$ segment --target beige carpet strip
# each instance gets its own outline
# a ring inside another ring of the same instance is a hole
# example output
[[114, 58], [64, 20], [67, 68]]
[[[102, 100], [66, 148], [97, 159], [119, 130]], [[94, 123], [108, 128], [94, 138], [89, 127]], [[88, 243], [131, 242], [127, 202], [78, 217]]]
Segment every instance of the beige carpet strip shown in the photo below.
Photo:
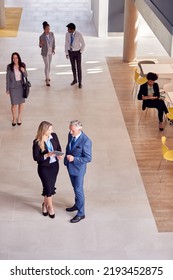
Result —
[[6, 22], [6, 27], [2, 29], [0, 29], [0, 37], [16, 37], [17, 35], [20, 22], [22, 12], [22, 8], [13, 8], [9, 7], [11, 8], [5, 8]]

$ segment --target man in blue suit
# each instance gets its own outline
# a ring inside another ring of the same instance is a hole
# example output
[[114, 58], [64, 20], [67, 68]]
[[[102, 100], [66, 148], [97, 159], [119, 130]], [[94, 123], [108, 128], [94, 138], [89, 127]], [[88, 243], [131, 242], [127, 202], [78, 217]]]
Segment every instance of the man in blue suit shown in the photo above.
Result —
[[84, 203], [85, 202], [83, 185], [84, 181], [84, 177], [86, 170], [87, 163], [91, 162], [92, 156], [92, 143], [90, 139], [83, 133], [82, 128], [82, 124], [79, 120], [75, 120], [70, 122], [70, 126], [69, 127], [70, 131], [68, 137], [68, 142], [66, 148], [66, 154], [64, 159], [64, 163], [67, 168], [70, 178], [74, 190], [75, 196], [75, 204], [71, 207], [66, 209], [67, 212], [77, 211], [77, 214], [69, 221], [72, 223], [76, 223], [80, 221], [85, 218], [85, 214]]

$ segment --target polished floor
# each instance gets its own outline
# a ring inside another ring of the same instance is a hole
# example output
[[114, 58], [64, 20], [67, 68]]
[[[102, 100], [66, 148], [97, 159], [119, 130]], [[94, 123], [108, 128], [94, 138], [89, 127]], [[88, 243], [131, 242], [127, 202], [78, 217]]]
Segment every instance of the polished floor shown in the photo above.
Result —
[[[173, 233], [159, 232], [156, 225], [141, 177], [128, 133], [106, 61], [106, 57], [122, 57], [122, 51], [123, 39], [122, 35], [114, 37], [102, 38], [97, 38], [88, 8], [88, 0], [82, 0], [71, 1], [36, 0], [8, 0], [5, 5], [23, 7], [23, 10], [18, 37], [14, 38], [0, 38], [0, 49], [1, 57], [0, 80], [1, 85], [0, 94], [0, 148], [0, 179], [0, 237], [0, 259], [94, 259], [173, 259]], [[93, 162], [89, 164], [85, 180], [86, 206], [86, 219], [77, 224], [68, 223], [73, 214], [66, 213], [64, 209], [73, 203], [73, 193], [66, 170], [61, 161], [59, 175], [57, 183], [57, 193], [54, 198], [55, 204], [56, 218], [52, 220], [41, 215], [41, 186], [36, 170], [37, 166], [32, 157], [31, 149], [38, 125], [43, 120], [47, 120], [53, 123], [54, 130], [58, 135], [64, 151], [66, 145], [69, 120], [77, 118], [82, 121], [84, 130], [93, 141]], [[30, 96], [26, 103], [21, 127], [11, 127], [10, 101], [5, 92], [5, 74], [6, 66], [10, 61], [11, 52], [18, 50], [27, 66], [32, 88]], [[83, 57], [83, 88], [71, 87], [70, 83], [72, 78], [69, 63], [64, 54], [64, 38], [66, 30], [66, 24], [70, 21], [75, 21], [78, 30], [82, 31], [86, 42], [86, 47]], [[52, 62], [51, 87], [47, 88], [44, 83], [43, 64], [38, 45], [38, 38], [42, 31], [42, 23], [45, 20], [49, 21], [56, 36], [56, 52]], [[167, 56], [167, 55], [155, 37], [151, 34], [139, 38], [138, 57]]]

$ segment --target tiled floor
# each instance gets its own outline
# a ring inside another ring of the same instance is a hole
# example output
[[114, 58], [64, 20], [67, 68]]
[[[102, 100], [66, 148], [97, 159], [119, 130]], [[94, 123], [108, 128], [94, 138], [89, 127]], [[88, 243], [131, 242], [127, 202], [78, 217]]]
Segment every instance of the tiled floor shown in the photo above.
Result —
[[[0, 123], [0, 206], [0, 259], [173, 259], [173, 233], [158, 233], [141, 178], [128, 134], [106, 62], [105, 57], [122, 56], [122, 36], [103, 38], [97, 38], [95, 30], [90, 17], [87, 0], [79, 1], [72, 1], [34, 0], [11, 0], [6, 2], [7, 6], [23, 6], [23, 11], [18, 38], [0, 38], [1, 63], [0, 68], [0, 114], [1, 118]], [[43, 119], [52, 122], [64, 149], [66, 145], [69, 120], [77, 118], [83, 122], [85, 132], [89, 135], [93, 142], [93, 162], [89, 165], [85, 181], [86, 203], [86, 219], [77, 224], [70, 224], [69, 220], [72, 215], [65, 212], [65, 207], [73, 204], [73, 193], [65, 167], [61, 162], [60, 171], [57, 183], [57, 193], [54, 198], [55, 202], [56, 218], [52, 220], [41, 215], [40, 211], [42, 199], [41, 195], [41, 185], [36, 170], [36, 164], [32, 161], [31, 149], [38, 125]], [[11, 52], [18, 50], [28, 67], [29, 78], [32, 84], [32, 92], [25, 105], [22, 127], [11, 127], [10, 103], [8, 98], [5, 94], [5, 74], [6, 66], [10, 61]], [[86, 49], [83, 55], [83, 90], [70, 86], [71, 79], [70, 66], [64, 55], [64, 38], [66, 30], [66, 24], [74, 20], [78, 29], [84, 33], [86, 44]], [[38, 45], [38, 38], [42, 31], [42, 24], [43, 20], [48, 20], [56, 36], [57, 48], [52, 64], [51, 87], [47, 89], [44, 84], [43, 64]], [[138, 56], [168, 56], [153, 36], [146, 36], [139, 39]], [[150, 52], [154, 45], [154, 52]]]

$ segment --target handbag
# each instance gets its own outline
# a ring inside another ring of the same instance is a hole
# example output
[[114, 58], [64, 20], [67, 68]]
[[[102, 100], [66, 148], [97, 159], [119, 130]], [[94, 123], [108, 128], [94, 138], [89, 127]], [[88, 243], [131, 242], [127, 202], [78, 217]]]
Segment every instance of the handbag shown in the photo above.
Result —
[[26, 78], [23, 74], [23, 98], [28, 98], [30, 91], [31, 84], [29, 80], [28, 82], [27, 76]]

